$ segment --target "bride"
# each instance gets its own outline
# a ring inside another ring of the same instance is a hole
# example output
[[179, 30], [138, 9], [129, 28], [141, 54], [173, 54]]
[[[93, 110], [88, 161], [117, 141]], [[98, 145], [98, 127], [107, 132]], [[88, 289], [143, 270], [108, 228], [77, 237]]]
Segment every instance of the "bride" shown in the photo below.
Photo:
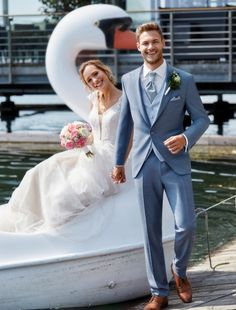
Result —
[[62, 152], [56, 154], [27, 171], [19, 186], [14, 191], [8, 203], [0, 207], [0, 230], [4, 231], [19, 232], [35, 232], [49, 230], [57, 228], [96, 205], [96, 202], [105, 197], [117, 193], [119, 185], [113, 183], [110, 176], [111, 171], [113, 164], [113, 159], [115, 138], [120, 110], [121, 92], [115, 85], [114, 78], [110, 69], [99, 60], [90, 60], [80, 65], [80, 78], [90, 92], [89, 98], [91, 107], [89, 115], [89, 122], [92, 127], [93, 133], [93, 143], [91, 147], [94, 155], [92, 158], [88, 158], [82, 150], [75, 149]]

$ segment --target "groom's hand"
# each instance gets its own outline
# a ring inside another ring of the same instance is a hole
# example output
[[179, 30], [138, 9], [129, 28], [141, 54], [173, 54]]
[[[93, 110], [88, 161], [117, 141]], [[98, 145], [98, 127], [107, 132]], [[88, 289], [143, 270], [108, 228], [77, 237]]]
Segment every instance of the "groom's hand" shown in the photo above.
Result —
[[112, 172], [111, 176], [114, 183], [124, 183], [126, 181], [125, 170], [124, 166], [115, 166], [112, 171]]
[[172, 154], [176, 154], [180, 152], [185, 146], [186, 145], [186, 141], [184, 136], [180, 134], [181, 135], [172, 136], [168, 138], [168, 139], [164, 141], [164, 144]]

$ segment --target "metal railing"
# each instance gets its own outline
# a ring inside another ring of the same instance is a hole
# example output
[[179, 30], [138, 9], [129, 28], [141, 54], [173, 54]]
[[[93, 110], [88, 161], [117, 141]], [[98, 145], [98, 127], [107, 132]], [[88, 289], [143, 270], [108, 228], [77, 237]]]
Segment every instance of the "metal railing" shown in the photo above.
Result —
[[209, 215], [208, 217], [209, 211], [210, 211], [215, 209], [216, 207], [225, 205], [229, 203], [231, 203], [231, 205], [234, 205], [235, 211], [236, 209], [236, 195], [234, 195], [222, 201], [211, 206], [206, 209], [198, 208], [196, 210], [196, 217], [198, 218], [199, 216], [204, 215], [205, 221], [205, 226], [206, 238], [208, 255], [209, 263], [211, 269], [214, 270], [219, 266], [222, 265], [229, 264], [229, 262], [227, 262], [219, 263], [213, 266], [212, 262], [211, 251], [209, 233]]
[[[225, 8], [185, 9], [163, 9], [155, 11], [137, 11], [128, 12], [133, 20], [133, 30], [140, 23], [152, 20], [158, 21], [162, 27], [166, 41], [165, 56], [169, 62], [194, 74], [196, 81], [217, 82], [236, 82], [236, 8], [229, 7]], [[0, 16], [0, 83], [10, 83], [34, 82], [47, 81], [45, 66], [45, 53], [48, 40], [52, 31], [56, 24], [54, 20], [48, 16], [38, 15], [15, 15], [3, 16]], [[142, 60], [140, 56], [136, 51], [107, 50], [105, 51], [83, 51], [83, 55], [79, 55], [76, 62], [78, 66], [83, 60], [96, 57], [101, 59], [112, 67], [119, 81], [121, 75], [141, 64]]]
[[46, 80], [45, 61], [45, 53], [49, 37], [56, 24], [51, 19], [46, 16], [40, 15], [10, 15], [6, 16], [0, 16], [0, 20], [1, 24], [0, 29], [0, 72], [1, 74], [0, 83], [7, 83], [11, 84], [13, 82], [17, 83], [26, 82], [34, 81], [36, 83], [41, 80]]

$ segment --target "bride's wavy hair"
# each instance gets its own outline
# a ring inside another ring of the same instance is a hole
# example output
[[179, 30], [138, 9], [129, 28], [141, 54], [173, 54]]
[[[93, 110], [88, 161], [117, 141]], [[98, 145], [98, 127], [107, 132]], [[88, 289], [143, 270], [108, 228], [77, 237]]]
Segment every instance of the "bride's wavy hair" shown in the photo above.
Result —
[[95, 59], [91, 60], [84, 62], [80, 65], [79, 73], [81, 81], [87, 86], [89, 86], [88, 85], [84, 78], [84, 72], [85, 68], [89, 65], [93, 65], [104, 72], [113, 85], [117, 84], [116, 83], [116, 80], [110, 68], [99, 60], [98, 59]]

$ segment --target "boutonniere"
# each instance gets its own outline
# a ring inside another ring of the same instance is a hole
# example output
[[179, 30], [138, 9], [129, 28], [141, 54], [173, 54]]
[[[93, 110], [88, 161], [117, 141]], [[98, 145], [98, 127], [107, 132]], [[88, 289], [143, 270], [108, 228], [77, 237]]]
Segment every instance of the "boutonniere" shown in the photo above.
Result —
[[175, 71], [173, 71], [170, 77], [167, 90], [166, 90], [165, 94], [166, 96], [169, 92], [169, 91], [173, 89], [174, 90], [180, 87], [181, 81], [180, 75]]

